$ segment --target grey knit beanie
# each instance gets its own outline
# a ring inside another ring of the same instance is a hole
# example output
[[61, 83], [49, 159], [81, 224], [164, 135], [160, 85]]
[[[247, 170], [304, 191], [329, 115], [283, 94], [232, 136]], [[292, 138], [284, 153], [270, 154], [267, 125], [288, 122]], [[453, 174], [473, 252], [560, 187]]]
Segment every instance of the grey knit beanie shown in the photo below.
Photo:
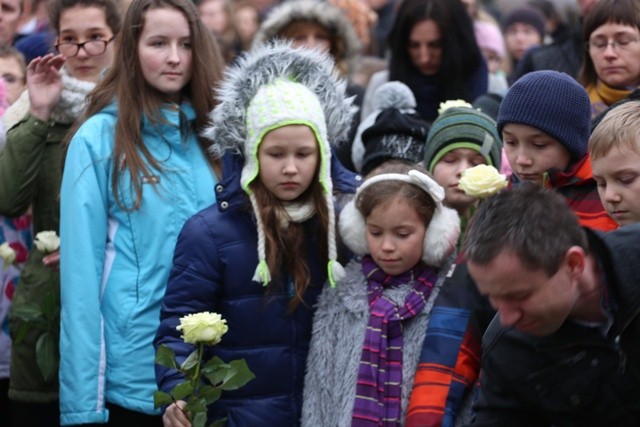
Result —
[[505, 125], [509, 123], [515, 123], [527, 125], [538, 129], [546, 133], [558, 141], [571, 153], [572, 159], [576, 160], [582, 158], [587, 152], [588, 140], [590, 135], [591, 109], [589, 98], [586, 91], [580, 84], [567, 74], [555, 71], [545, 70], [527, 73], [513, 84], [505, 96], [500, 106], [497, 122], [497, 128], [500, 136]]

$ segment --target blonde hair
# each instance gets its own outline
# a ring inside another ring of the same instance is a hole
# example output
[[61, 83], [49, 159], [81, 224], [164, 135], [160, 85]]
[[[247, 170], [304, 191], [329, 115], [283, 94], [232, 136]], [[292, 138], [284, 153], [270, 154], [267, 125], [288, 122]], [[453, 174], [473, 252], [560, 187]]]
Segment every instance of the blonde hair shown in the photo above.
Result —
[[629, 101], [611, 109], [597, 126], [592, 133], [588, 143], [589, 155], [593, 158], [600, 158], [605, 156], [615, 147], [627, 147], [640, 154], [640, 101]]

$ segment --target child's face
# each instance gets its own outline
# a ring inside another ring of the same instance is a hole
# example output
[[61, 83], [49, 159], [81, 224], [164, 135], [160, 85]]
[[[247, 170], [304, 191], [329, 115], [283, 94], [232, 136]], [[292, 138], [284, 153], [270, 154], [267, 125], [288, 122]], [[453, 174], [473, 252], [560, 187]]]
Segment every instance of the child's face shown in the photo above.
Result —
[[465, 210], [477, 200], [467, 195], [458, 186], [461, 175], [463, 171], [480, 164], [486, 164], [486, 160], [478, 151], [467, 148], [457, 148], [447, 153], [438, 161], [433, 170], [433, 176], [437, 183], [441, 185], [445, 191], [445, 196], [444, 203], [460, 212]]
[[281, 201], [292, 201], [296, 199], [308, 189], [316, 175], [316, 172], [320, 157], [318, 143], [312, 130], [304, 125], [289, 125], [272, 130], [265, 135], [258, 148], [259, 178], [265, 187]]
[[17, 59], [11, 56], [0, 57], [0, 76], [5, 79], [7, 90], [7, 99], [9, 106], [15, 102], [26, 87], [26, 80], [25, 71]]
[[144, 78], [150, 85], [176, 102], [180, 102], [182, 90], [190, 80], [192, 75], [192, 52], [190, 27], [186, 18], [180, 11], [168, 7], [151, 9], [146, 12], [145, 21], [138, 43], [138, 50], [140, 65]]
[[[57, 42], [62, 45], [57, 48], [66, 56], [64, 43], [85, 43], [93, 40], [95, 42], [87, 44], [77, 50], [77, 54], [73, 56], [73, 52], [67, 57], [66, 66], [72, 76], [80, 80], [94, 82], [98, 81], [103, 70], [112, 64], [114, 55], [113, 32], [107, 23], [105, 11], [102, 7], [77, 5], [63, 11], [60, 16], [60, 31]], [[88, 52], [99, 51], [104, 48], [102, 53], [95, 55]]]
[[376, 264], [382, 268], [384, 272], [390, 275], [399, 275], [414, 267], [422, 258], [424, 240], [426, 229], [424, 222], [413, 207], [405, 200], [398, 197], [374, 208], [366, 219], [366, 237], [369, 250], [372, 257]]
[[570, 162], [571, 156], [568, 150], [559, 142], [544, 132], [528, 125], [509, 123], [503, 127], [502, 132], [504, 149], [513, 173], [522, 181], [530, 181], [542, 185], [544, 173], [552, 169], [565, 170]]
[[507, 49], [515, 60], [520, 60], [529, 49], [534, 46], [540, 45], [542, 42], [540, 35], [532, 25], [521, 22], [516, 22], [508, 27], [505, 32], [505, 42]]
[[592, 157], [593, 176], [597, 183], [598, 194], [608, 214], [621, 226], [633, 223], [640, 222], [640, 153], [625, 145], [615, 147], [607, 154], [596, 159]]

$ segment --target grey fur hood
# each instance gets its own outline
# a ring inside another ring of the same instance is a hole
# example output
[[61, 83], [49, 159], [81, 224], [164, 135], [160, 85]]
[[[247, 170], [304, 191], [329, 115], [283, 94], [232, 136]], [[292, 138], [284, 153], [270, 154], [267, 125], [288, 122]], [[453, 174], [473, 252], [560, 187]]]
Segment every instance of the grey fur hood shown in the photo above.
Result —
[[347, 140], [352, 118], [357, 109], [353, 105], [353, 98], [345, 98], [346, 81], [338, 76], [331, 58], [327, 55], [319, 55], [317, 51], [303, 48], [293, 49], [289, 42], [275, 41], [257, 47], [243, 54], [234, 65], [227, 70], [223, 81], [217, 91], [218, 104], [210, 114], [210, 125], [204, 129], [202, 135], [214, 142], [208, 150], [213, 156], [220, 157], [226, 152], [242, 153], [247, 136], [246, 116], [248, 106], [260, 87], [283, 77], [287, 77], [304, 85], [318, 97], [325, 116], [328, 142], [334, 147]]
[[354, 71], [360, 57], [361, 43], [351, 23], [342, 10], [326, 1], [310, 0], [294, 0], [281, 3], [271, 11], [261, 25], [253, 40], [253, 47], [272, 40], [280, 36], [283, 30], [292, 23], [298, 21], [309, 21], [317, 23], [328, 30], [332, 37], [331, 42], [331, 53], [337, 65], [345, 75], [351, 75]]

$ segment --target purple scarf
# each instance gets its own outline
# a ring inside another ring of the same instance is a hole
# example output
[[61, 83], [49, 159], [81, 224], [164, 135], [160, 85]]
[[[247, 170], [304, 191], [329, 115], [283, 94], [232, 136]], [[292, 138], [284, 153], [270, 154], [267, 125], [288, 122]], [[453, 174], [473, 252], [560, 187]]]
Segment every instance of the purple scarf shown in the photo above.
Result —
[[[401, 411], [403, 327], [402, 322], [420, 313], [423, 309], [437, 279], [437, 269], [421, 264], [399, 276], [390, 276], [377, 266], [370, 256], [365, 256], [362, 261], [363, 271], [368, 280], [369, 319], [366, 331], [358, 373], [355, 400], [352, 418], [352, 427], [387, 426], [399, 426], [401, 422]], [[403, 306], [398, 306], [382, 294], [384, 289], [412, 282], [413, 287], [406, 297]]]

